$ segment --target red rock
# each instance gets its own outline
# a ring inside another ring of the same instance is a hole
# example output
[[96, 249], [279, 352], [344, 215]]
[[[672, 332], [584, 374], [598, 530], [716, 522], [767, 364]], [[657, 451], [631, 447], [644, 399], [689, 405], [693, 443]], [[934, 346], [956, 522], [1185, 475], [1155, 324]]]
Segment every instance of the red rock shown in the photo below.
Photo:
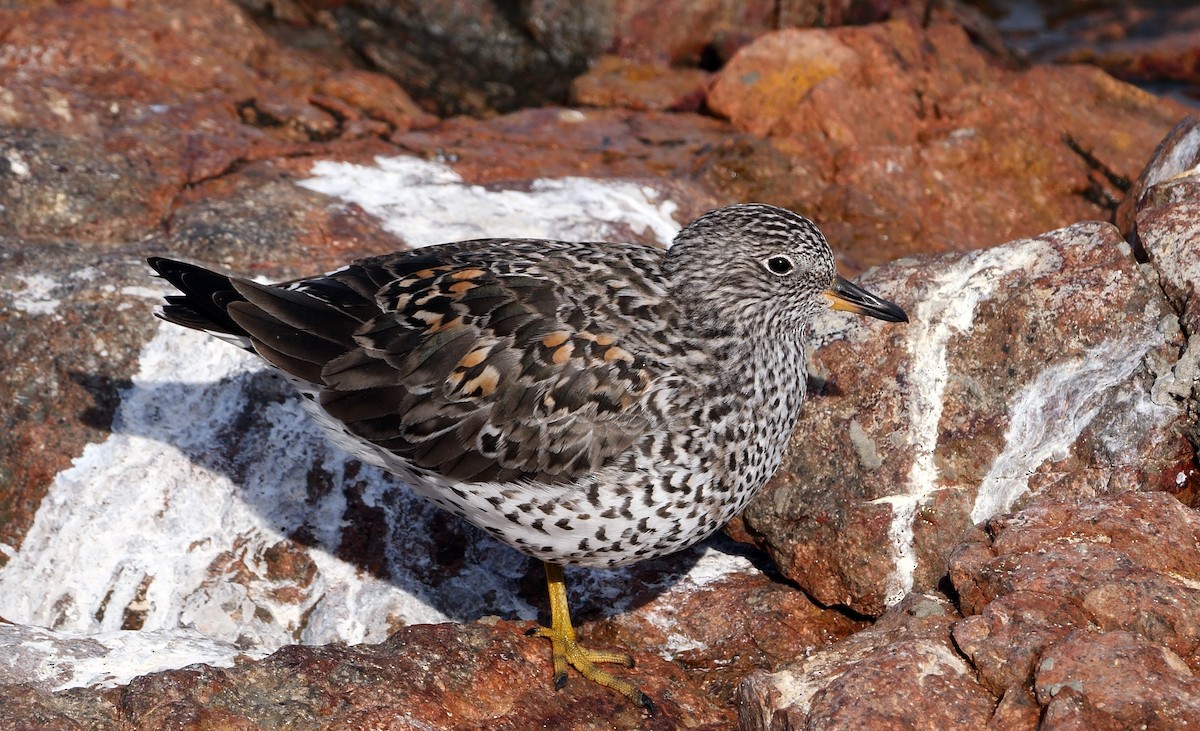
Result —
[[1035, 664], [1045, 648], [1070, 632], [1073, 628], [1087, 626], [1087, 615], [1076, 603], [1055, 595], [1036, 594], [1026, 590], [1018, 590], [999, 597], [982, 607], [979, 613], [965, 618], [953, 627], [953, 636], [957, 645], [970, 660], [979, 674], [980, 681], [996, 695], [1003, 695], [1011, 688], [1018, 688], [1032, 676]]
[[752, 2], [730, 3], [717, 0], [669, 0], [653, 3], [618, 0], [612, 4], [613, 25], [610, 52], [640, 62], [694, 66], [715, 60], [722, 63], [731, 55], [730, 50], [770, 31], [788, 27], [833, 26], [851, 23], [867, 23], [884, 18], [905, 3], [892, 0], [873, 0], [869, 2], [851, 2], [847, 0], [783, 0], [775, 3], [756, 0]]
[[1072, 629], [1092, 627], [1105, 631], [1135, 632], [1177, 654], [1195, 667], [1200, 667], [1200, 593], [1195, 587], [1200, 574], [1200, 515], [1162, 493], [1127, 493], [1074, 506], [1056, 502], [992, 520], [950, 558], [950, 575], [966, 612], [979, 615], [963, 621], [954, 633], [965, 653], [973, 657], [983, 679], [995, 690], [1019, 681], [1039, 654]]
[[347, 135], [383, 134], [433, 123], [391, 80], [373, 73], [317, 69], [307, 59], [280, 48], [228, 0], [187, 3], [160, 0], [131, 4], [73, 4], [0, 11], [0, 26], [7, 29], [0, 57], [0, 86], [7, 94], [0, 117], [9, 128], [12, 163], [19, 172], [0, 191], [0, 203], [9, 212], [0, 223], [0, 233], [35, 240], [73, 238], [105, 244], [125, 243], [157, 230], [177, 195], [187, 186], [221, 174], [240, 163], [299, 152], [311, 143]]
[[1045, 728], [1113, 730], [1136, 728], [1171, 730], [1186, 727], [1200, 717], [1200, 682], [1189, 667], [1174, 653], [1135, 634], [1127, 632], [1096, 633], [1077, 631], [1049, 649], [1040, 660], [1034, 686], [1039, 701], [1045, 708], [1042, 723]]
[[[953, 627], [954, 638], [988, 688], [1004, 695], [990, 728], [1177, 728], [1198, 715], [1195, 672], [1200, 663], [1200, 626], [1195, 619], [1200, 603], [1197, 579], [1200, 574], [1200, 514], [1162, 493], [1127, 493], [1076, 505], [1054, 502], [990, 520], [973, 532], [951, 559], [949, 574], [967, 616]], [[1032, 686], [1037, 696], [1033, 700], [1025, 689]]]
[[1057, 61], [1069, 63], [1092, 63], [1121, 78], [1146, 81], [1167, 80], [1200, 83], [1200, 30], [1192, 29], [1166, 33], [1152, 40], [1132, 39], [1105, 44], [1103, 48], [1078, 48], [1059, 55]]
[[549, 108], [523, 111], [486, 120], [454, 118], [433, 129], [393, 135], [391, 140], [408, 152], [431, 159], [444, 160], [467, 181], [483, 185], [569, 176], [605, 178], [652, 179], [679, 204], [678, 219], [688, 219], [726, 201], [782, 197], [791, 184], [786, 163], [766, 142], [732, 131], [726, 123], [699, 115], [608, 109], [573, 110]]
[[78, 690], [52, 694], [23, 685], [0, 685], [0, 691], [4, 694], [5, 702], [0, 705], [0, 727], [11, 729], [37, 729], [41, 731], [116, 731], [120, 728], [115, 705], [110, 695], [87, 690]]
[[991, 716], [996, 702], [975, 680], [971, 670], [954, 649], [948, 631], [958, 615], [948, 603], [930, 596], [912, 595], [881, 618], [877, 624], [774, 674], [752, 673], [739, 688], [739, 719], [742, 729], [802, 728], [807, 729], [872, 729], [903, 728], [919, 729], [982, 728]]
[[613, 22], [612, 41], [608, 52], [640, 62], [697, 66], [707, 48], [724, 33], [733, 30], [753, 36], [775, 29], [776, 4], [762, 0], [742, 3], [727, 3], [717, 0], [685, 1], [675, 0], [653, 3], [644, 3], [631, 0], [616, 0], [612, 5]]
[[708, 98], [709, 106], [744, 131], [767, 136], [790, 157], [797, 180], [794, 204], [823, 224], [846, 264], [856, 270], [904, 253], [969, 249], [1036, 234], [1082, 220], [1108, 217], [1121, 193], [1120, 181], [1132, 179], [1158, 140], [1184, 111], [1180, 105], [1158, 99], [1087, 67], [1037, 68], [1022, 73], [997, 67], [973, 45], [959, 26], [937, 21], [925, 29], [899, 20], [877, 25], [820, 30], [784, 30], [765, 35], [740, 51], [719, 74]]
[[614, 56], [602, 56], [592, 69], [571, 81], [571, 99], [574, 104], [601, 107], [621, 107], [638, 110], [679, 111], [699, 111], [711, 74], [698, 69], [675, 69], [649, 64], [641, 64]]
[[1173, 399], [1163, 386], [1181, 351], [1173, 310], [1157, 288], [1149, 287], [1113, 226], [1090, 223], [980, 252], [897, 262], [872, 273], [865, 285], [908, 308], [911, 324], [887, 330], [834, 313], [817, 321], [810, 369], [812, 388], [782, 469], [742, 515], [745, 530], [767, 548], [783, 572], [824, 604], [843, 604], [873, 616], [908, 591], [937, 587], [949, 555], [969, 526], [992, 515], [1042, 501], [1076, 501], [1133, 488], [1185, 492], [1193, 479], [1193, 450], [1182, 434], [1188, 419], [1186, 405]]
[[17, 686], [2, 686], [6, 695], [0, 718], [16, 727], [164, 729], [262, 729], [286, 727], [299, 729], [392, 727], [399, 718], [409, 725], [447, 730], [552, 728], [573, 729], [727, 729], [732, 715], [689, 685], [681, 669], [652, 655], [638, 655], [639, 668], [627, 673], [657, 700], [657, 713], [651, 717], [605, 688], [576, 678], [558, 693], [553, 690], [548, 646], [543, 639], [523, 636], [527, 625], [495, 621], [460, 625], [420, 625], [405, 628], [380, 645], [288, 647], [264, 659], [224, 669], [203, 665], [142, 676], [125, 686], [109, 690], [76, 690], [54, 695]]
[[1115, 221], [1124, 236], [1140, 249], [1140, 243], [1136, 238], [1136, 216], [1142, 209], [1154, 207], [1155, 203], [1150, 197], [1155, 186], [1185, 177], [1200, 163], [1200, 117], [1188, 116], [1178, 122], [1156, 148], [1149, 161], [1133, 184], [1117, 210]]
[[1041, 720], [1042, 709], [1028, 689], [1023, 686], [1013, 686], [1006, 690], [987, 726], [988, 731], [1032, 731], [1038, 728]]
[[588, 638], [596, 644], [649, 648], [681, 665], [707, 692], [729, 703], [741, 678], [754, 670], [772, 670], [868, 626], [832, 610], [818, 607], [805, 594], [758, 573], [734, 573], [697, 587], [690, 579], [672, 583], [667, 590], [638, 603], [634, 610], [599, 621], [587, 629]]
[[389, 131], [428, 127], [436, 123], [437, 118], [423, 111], [400, 86], [387, 76], [352, 69], [333, 73], [318, 81], [316, 87], [317, 93], [340, 100], [346, 108], [339, 107], [338, 112], [346, 119], [355, 120], [355, 115], [360, 114], [385, 122], [389, 127]]
[[[1179, 315], [1179, 324], [1187, 339], [1187, 345], [1165, 386], [1175, 397], [1187, 400], [1193, 418], [1200, 413], [1200, 315], [1200, 295], [1194, 283], [1200, 280], [1200, 255], [1193, 245], [1200, 235], [1200, 173], [1196, 170], [1200, 159], [1200, 121], [1192, 116], [1180, 122], [1159, 148], [1124, 205], [1123, 219], [1148, 262], [1150, 272]], [[1189, 488], [1195, 503], [1195, 465], [1187, 471], [1187, 479], [1180, 484], [1181, 489]]]
[[1200, 90], [1200, 10], [1185, 3], [1136, 3], [1115, 5], [1099, 4], [1056, 8], [1060, 17], [1047, 19], [1056, 27], [1052, 39], [1035, 39], [1031, 45], [1032, 56], [1040, 62], [1094, 64], [1120, 78], [1161, 86], [1174, 81], [1176, 87], [1193, 96]]

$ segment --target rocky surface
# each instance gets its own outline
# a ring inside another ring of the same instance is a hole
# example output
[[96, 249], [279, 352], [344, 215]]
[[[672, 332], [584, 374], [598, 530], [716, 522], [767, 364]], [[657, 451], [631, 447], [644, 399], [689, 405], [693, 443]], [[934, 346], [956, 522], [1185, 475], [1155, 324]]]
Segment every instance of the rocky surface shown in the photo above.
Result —
[[1164, 493], [1126, 493], [1077, 505], [1060, 501], [986, 521], [967, 536], [950, 561], [950, 578], [958, 606], [937, 595], [910, 594], [870, 627], [777, 671], [750, 673], [739, 688], [739, 721], [742, 729], [884, 729], [888, 728], [1091, 729], [1185, 729], [1200, 713], [1196, 672], [1200, 659], [1197, 626], [1200, 514]]
[[873, 273], [868, 286], [907, 307], [913, 322], [895, 330], [834, 316], [819, 321], [810, 372], [815, 385], [783, 468], [743, 514], [744, 529], [769, 551], [781, 570], [824, 604], [841, 604], [875, 616], [910, 591], [936, 588], [947, 558], [967, 528], [994, 515], [1046, 500], [1076, 501], [1132, 489], [1172, 491], [1194, 499], [1197, 478], [1187, 434], [1195, 416], [1170, 387], [1184, 339], [1178, 316], [1161, 289], [1143, 275], [1128, 246], [1111, 224], [1083, 223], [1058, 231], [976, 252], [900, 261]]
[[[488, 116], [527, 107], [566, 103], [573, 78], [588, 70], [605, 54], [632, 61], [650, 73], [669, 74], [668, 68], [687, 68], [684, 78], [724, 63], [738, 48], [762, 33], [791, 26], [831, 26], [849, 22], [863, 23], [884, 18], [906, 4], [895, 0], [852, 2], [848, 0], [753, 0], [747, 3], [724, 0], [667, 0], [651, 3], [628, 0], [598, 0], [586, 3], [507, 3], [494, 0], [460, 0], [450, 3], [435, 0], [307, 2], [300, 0], [237, 0], [240, 4], [265, 23], [275, 36], [292, 46], [317, 50], [337, 64], [351, 63], [358, 57], [398, 81], [430, 110], [444, 115], [465, 114]], [[617, 96], [628, 100], [630, 93], [658, 109], [663, 102], [636, 91], [642, 80], [634, 79], [627, 90]]]
[[707, 102], [740, 130], [768, 137], [791, 161], [794, 180], [783, 201], [821, 220], [851, 266], [865, 267], [908, 253], [976, 248], [1039, 234], [1078, 220], [1106, 220], [1164, 132], [1186, 112], [1088, 67], [1039, 67], [1015, 72], [992, 62], [957, 24], [936, 22], [925, 28], [899, 20], [881, 24], [828, 30], [788, 29], [765, 35], [741, 50], [718, 75]]
[[602, 56], [588, 72], [574, 79], [571, 88], [571, 101], [578, 105], [602, 107], [621, 107], [639, 110], [676, 111], [698, 111], [703, 103], [711, 75], [700, 69], [674, 69], [632, 61], [616, 56]]
[[[0, 3], [0, 571], [0, 728], [255, 728], [402, 725], [438, 728], [596, 728], [863, 727], [903, 722], [998, 728], [1084, 725], [1113, 728], [1185, 718], [1195, 693], [1194, 534], [1197, 363], [1195, 122], [1180, 124], [1137, 177], [1181, 109], [1084, 67], [1012, 69], [976, 25], [965, 29], [940, 6], [926, 14], [891, 3], [589, 3], [586, 10], [466, 2], [481, 22], [443, 43], [422, 26], [402, 59], [396, 3], [92, 1]], [[546, 642], [521, 634], [548, 613], [540, 567], [418, 501], [400, 483], [335, 451], [302, 415], [295, 395], [237, 350], [147, 317], [165, 288], [147, 276], [143, 256], [167, 253], [274, 280], [336, 266], [354, 256], [488, 234], [668, 242], [680, 223], [717, 204], [742, 200], [778, 202], [819, 218], [849, 272], [914, 253], [863, 278], [908, 307], [913, 323], [884, 331], [834, 315], [814, 332], [812, 396], [785, 472], [733, 532], [770, 553], [725, 539], [620, 572], [569, 572], [572, 607], [585, 640], [635, 654], [634, 676], [657, 700], [661, 713], [648, 718], [602, 688], [576, 680], [554, 693]], [[521, 44], [518, 65], [463, 74], [436, 50], [493, 40], [475, 59]], [[1136, 246], [1132, 253], [1105, 219], [1133, 178], [1139, 178], [1117, 221]], [[778, 31], [780, 27], [870, 20], [889, 14], [893, 21], [854, 28]], [[504, 108], [567, 95], [576, 107]], [[1116, 661], [1139, 669], [1123, 684], [1106, 669]], [[445, 109], [471, 109], [482, 116], [438, 119]]]
[[[983, 728], [991, 717], [996, 702], [952, 644], [951, 630], [959, 613], [941, 597], [912, 594], [868, 629], [775, 673], [755, 673], [748, 676], [739, 689], [740, 728], [755, 731], [777, 729], [873, 729], [904, 728], [912, 729]], [[882, 697], [876, 694], [884, 687], [888, 690]]]
[[1190, 117], [1181, 121], [1164, 141], [1138, 181], [1136, 202], [1125, 208], [1131, 225], [1131, 236], [1150, 265], [1150, 272], [1180, 316], [1180, 324], [1187, 341], [1186, 351], [1180, 357], [1171, 386], [1177, 396], [1190, 399], [1194, 425], [1200, 389], [1200, 295], [1194, 284], [1200, 280], [1200, 257], [1194, 245], [1200, 237], [1200, 203], [1200, 118]]
[[1196, 672], [1200, 667], [1200, 625], [1197, 620], [1200, 520], [1196, 511], [1163, 494], [1127, 493], [1074, 507], [1059, 502], [989, 521], [969, 535], [950, 562], [950, 575], [967, 617], [953, 628], [954, 639], [979, 672], [980, 681], [997, 693], [1016, 692], [1032, 684], [1047, 727], [1110, 728], [1180, 728], [1199, 713]]

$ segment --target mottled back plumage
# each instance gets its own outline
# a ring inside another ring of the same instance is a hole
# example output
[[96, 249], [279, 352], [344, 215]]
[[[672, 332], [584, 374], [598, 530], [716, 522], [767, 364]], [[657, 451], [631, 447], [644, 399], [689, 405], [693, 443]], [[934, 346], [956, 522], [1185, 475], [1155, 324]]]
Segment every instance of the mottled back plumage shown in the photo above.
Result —
[[169, 297], [159, 316], [181, 325], [208, 331], [252, 349], [286, 375], [306, 397], [306, 405], [338, 442], [360, 457], [404, 476], [419, 492], [530, 555], [560, 564], [615, 565], [677, 550], [705, 537], [733, 516], [777, 469], [803, 399], [805, 376], [802, 336], [811, 314], [829, 304], [822, 294], [883, 319], [901, 319], [903, 312], [837, 278], [830, 248], [811, 221], [764, 204], [719, 208], [683, 228], [669, 252], [641, 245], [498, 239], [476, 240], [365, 259], [331, 274], [266, 286], [165, 259], [150, 259], [151, 266], [184, 293]]

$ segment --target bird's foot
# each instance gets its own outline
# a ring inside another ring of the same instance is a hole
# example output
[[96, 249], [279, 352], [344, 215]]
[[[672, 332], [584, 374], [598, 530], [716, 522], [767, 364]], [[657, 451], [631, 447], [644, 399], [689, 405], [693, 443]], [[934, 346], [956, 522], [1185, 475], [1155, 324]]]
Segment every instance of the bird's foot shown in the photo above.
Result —
[[599, 668], [597, 664], [617, 664], [631, 669], [636, 665], [632, 656], [622, 653], [592, 650], [581, 646], [574, 635], [573, 629], [539, 627], [528, 631], [528, 635], [551, 639], [554, 670], [554, 684], [556, 690], [564, 687], [568, 679], [567, 666], [574, 667], [583, 677], [620, 693], [651, 714], [655, 712], [654, 704], [649, 697], [631, 682], [613, 675]]

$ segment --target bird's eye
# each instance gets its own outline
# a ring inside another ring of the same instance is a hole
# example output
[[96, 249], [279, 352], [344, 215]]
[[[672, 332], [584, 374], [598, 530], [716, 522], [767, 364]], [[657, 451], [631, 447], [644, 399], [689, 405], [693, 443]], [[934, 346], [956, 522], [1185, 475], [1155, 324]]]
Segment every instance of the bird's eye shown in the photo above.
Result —
[[768, 258], [765, 262], [767, 269], [774, 274], [782, 276], [788, 274], [794, 268], [794, 264], [788, 257], [781, 255], [776, 255]]

